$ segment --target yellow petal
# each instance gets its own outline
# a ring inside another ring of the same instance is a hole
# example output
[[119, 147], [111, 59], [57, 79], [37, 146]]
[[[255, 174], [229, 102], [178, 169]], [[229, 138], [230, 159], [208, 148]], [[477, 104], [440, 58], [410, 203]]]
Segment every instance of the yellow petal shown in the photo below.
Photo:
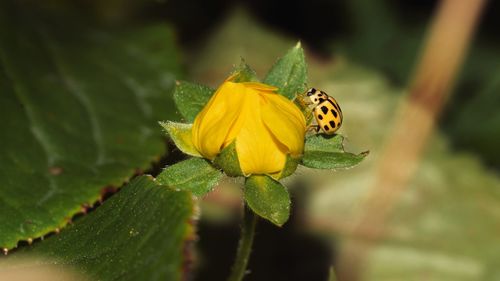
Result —
[[196, 118], [193, 124], [192, 135], [194, 147], [206, 158], [213, 159], [220, 151], [224, 145], [229, 132], [240, 114], [243, 103], [244, 93], [241, 89], [242, 86], [236, 83], [228, 82], [224, 82], [219, 88]]
[[303, 113], [290, 101], [284, 97], [278, 94], [266, 94], [264, 98], [268, 101], [262, 106], [262, 119], [266, 126], [278, 141], [285, 145], [292, 156], [297, 156], [302, 154], [304, 146], [304, 140], [306, 128], [306, 123]]
[[256, 174], [270, 174], [278, 172], [282, 170], [285, 164], [286, 158], [286, 148], [271, 135], [261, 119], [261, 106], [265, 101], [256, 90], [247, 87], [244, 104], [240, 117], [244, 120], [240, 130], [236, 139], [236, 148], [242, 171], [245, 175]]
[[278, 88], [273, 86], [257, 82], [243, 82], [239, 84], [241, 84], [248, 88], [250, 88], [258, 91], [273, 92], [277, 91], [278, 89]]
[[241, 103], [239, 107], [238, 108], [238, 116], [232, 125], [225, 138], [225, 140], [223, 144], [223, 148], [227, 146], [233, 142], [239, 133], [245, 122], [246, 115], [242, 114], [242, 111], [243, 113], [246, 102], [247, 92], [246, 94], [247, 89], [245, 86], [240, 83], [234, 83], [235, 85], [234, 90], [237, 91], [241, 98], [240, 103]]

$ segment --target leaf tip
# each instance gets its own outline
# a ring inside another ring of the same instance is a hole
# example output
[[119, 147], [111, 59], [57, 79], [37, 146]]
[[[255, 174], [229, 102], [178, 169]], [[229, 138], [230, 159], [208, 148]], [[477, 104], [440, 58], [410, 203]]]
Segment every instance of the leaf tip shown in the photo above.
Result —
[[166, 134], [169, 134], [168, 128], [169, 126], [169, 122], [171, 121], [158, 121], [158, 123], [162, 128]]
[[279, 227], [283, 227], [285, 223], [289, 220], [290, 216], [290, 209], [289, 207], [291, 203], [289, 201], [289, 204], [285, 214], [280, 214], [278, 213], [271, 215], [270, 221], [275, 225]]

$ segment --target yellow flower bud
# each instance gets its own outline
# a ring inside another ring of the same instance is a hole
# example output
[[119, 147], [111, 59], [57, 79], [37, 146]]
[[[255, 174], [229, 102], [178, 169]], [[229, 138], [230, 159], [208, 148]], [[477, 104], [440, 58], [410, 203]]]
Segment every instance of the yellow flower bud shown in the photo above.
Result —
[[281, 172], [285, 166], [287, 155], [297, 158], [303, 154], [306, 125], [304, 115], [294, 103], [276, 92], [277, 88], [265, 84], [253, 82], [233, 82], [231, 76], [220, 86], [204, 108], [197, 116], [192, 127], [192, 139], [194, 146], [203, 157], [212, 160], [219, 154], [221, 150], [235, 141], [240, 167], [244, 175], [259, 174], [276, 174]]

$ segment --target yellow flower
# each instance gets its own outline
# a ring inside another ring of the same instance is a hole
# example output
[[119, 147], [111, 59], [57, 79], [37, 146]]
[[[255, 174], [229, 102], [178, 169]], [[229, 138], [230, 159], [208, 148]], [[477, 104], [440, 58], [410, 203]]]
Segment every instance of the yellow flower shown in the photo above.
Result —
[[276, 175], [284, 169], [288, 154], [297, 159], [303, 154], [306, 125], [304, 116], [297, 106], [289, 100], [276, 92], [277, 88], [265, 84], [253, 82], [233, 82], [233, 77], [228, 78], [217, 90], [203, 109], [197, 116], [192, 127], [192, 139], [194, 146], [203, 157], [212, 160], [226, 147], [235, 141], [236, 149], [241, 170], [245, 176], [253, 174], [265, 174]]

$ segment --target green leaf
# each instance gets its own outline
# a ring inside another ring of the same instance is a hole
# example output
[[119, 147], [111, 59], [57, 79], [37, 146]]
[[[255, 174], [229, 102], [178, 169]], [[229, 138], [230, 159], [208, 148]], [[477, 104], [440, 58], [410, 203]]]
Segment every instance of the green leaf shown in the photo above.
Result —
[[277, 226], [281, 226], [288, 220], [290, 212], [290, 205], [291, 203], [289, 194], [286, 188], [278, 182], [267, 176], [261, 175], [253, 175], [246, 179], [245, 183], [244, 194], [245, 200], [250, 208], [258, 215], [270, 221]]
[[238, 157], [236, 149], [236, 141], [233, 141], [231, 144], [224, 148], [218, 156], [214, 160], [214, 165], [222, 169], [227, 175], [232, 177], [243, 176], [243, 173], [240, 166]]
[[44, 243], [36, 243], [25, 251], [13, 254], [13, 258], [32, 256], [40, 256], [44, 258], [39, 263], [63, 264], [74, 267], [87, 275], [92, 280], [181, 280], [186, 254], [187, 243], [194, 238], [192, 219], [194, 206], [193, 201], [189, 192], [178, 192], [166, 187], [155, 184], [151, 177], [143, 176], [135, 179], [93, 212], [79, 220], [56, 235], [44, 240]]
[[190, 191], [197, 196], [202, 196], [210, 192], [223, 176], [222, 172], [212, 166], [207, 160], [199, 158], [190, 158], [190, 159], [180, 162], [168, 167], [161, 172], [156, 179], [159, 184], [170, 186], [177, 189]]
[[195, 119], [197, 115], [203, 108], [208, 102], [214, 92], [214, 90], [208, 87], [201, 85], [187, 82], [183, 81], [178, 81], [176, 84], [176, 88], [174, 94], [174, 98], [176, 105], [180, 112], [187, 122], [192, 123]]
[[306, 90], [307, 80], [307, 68], [303, 50], [299, 42], [296, 46], [289, 50], [287, 54], [278, 60], [273, 66], [265, 78], [264, 83], [278, 87], [280, 93], [290, 99], [293, 99], [297, 93], [301, 93]]
[[179, 150], [186, 154], [197, 157], [202, 157], [200, 153], [197, 151], [192, 142], [192, 136], [191, 132], [192, 124], [178, 123], [170, 121], [162, 122], [160, 121], [159, 123], [165, 130]]
[[335, 169], [350, 168], [358, 164], [368, 155], [368, 151], [356, 154], [345, 152], [343, 146], [343, 137], [337, 134], [333, 135], [316, 134], [308, 137], [307, 136], [304, 151], [304, 155], [302, 159], [302, 165], [312, 168], [321, 169]]
[[115, 29], [111, 31], [86, 27], [48, 17], [53, 23], [37, 20], [38, 14], [12, 9], [7, 1], [1, 1], [0, 9], [0, 117], [3, 121], [0, 125], [0, 196], [0, 248], [14, 248], [19, 241], [37, 238], [66, 225], [71, 217], [80, 212], [83, 205], [93, 205], [101, 196], [101, 191], [108, 186], [119, 186], [137, 171], [147, 169], [166, 152], [163, 138], [156, 125], [158, 119], [176, 119], [174, 106], [171, 97], [178, 65], [171, 31], [164, 25], [152, 25], [139, 28]]
[[233, 79], [234, 82], [258, 82], [260, 81], [255, 71], [247, 64], [243, 58], [242, 57], [240, 64], [233, 70], [232, 75], [236, 75]]

